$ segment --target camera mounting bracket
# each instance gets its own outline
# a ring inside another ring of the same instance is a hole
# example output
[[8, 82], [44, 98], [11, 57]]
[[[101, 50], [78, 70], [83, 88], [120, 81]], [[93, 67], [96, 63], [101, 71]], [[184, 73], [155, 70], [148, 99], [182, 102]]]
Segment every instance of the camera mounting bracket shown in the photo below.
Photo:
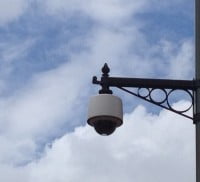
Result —
[[[128, 93], [155, 105], [168, 110], [175, 113], [183, 116], [187, 118], [192, 119], [195, 123], [200, 120], [200, 114], [195, 112], [194, 102], [194, 98], [196, 94], [196, 90], [200, 87], [200, 81], [198, 80], [181, 80], [159, 79], [154, 79], [136, 78], [114, 77], [109, 77], [110, 68], [108, 67], [107, 63], [105, 63], [102, 69], [102, 75], [101, 80], [98, 80], [96, 76], [93, 77], [93, 84], [97, 84], [101, 86], [102, 88], [99, 92], [99, 94], [112, 94], [112, 90], [110, 90], [110, 87], [115, 87], [120, 89]], [[184, 91], [190, 98], [191, 99], [191, 103], [188, 107], [183, 109], [184, 110], [180, 110], [173, 108], [172, 104], [171, 104], [169, 99], [173, 92]], [[153, 93], [158, 90], [163, 93], [163, 97], [161, 100], [157, 100], [153, 97]], [[187, 111], [191, 110], [189, 109], [193, 109], [193, 116], [188, 115]], [[135, 92], [128, 89], [126, 88], [136, 88]], [[145, 89], [145, 94], [142, 94], [140, 90]]]

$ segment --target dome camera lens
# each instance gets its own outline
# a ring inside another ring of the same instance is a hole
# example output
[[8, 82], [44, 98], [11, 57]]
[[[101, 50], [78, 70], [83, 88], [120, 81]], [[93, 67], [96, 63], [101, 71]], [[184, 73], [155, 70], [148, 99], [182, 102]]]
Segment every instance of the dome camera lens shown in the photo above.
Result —
[[116, 127], [116, 123], [113, 122], [109, 120], [100, 120], [96, 122], [94, 126], [95, 129], [97, 133], [100, 133], [98, 134], [106, 136], [111, 134], [115, 131]]

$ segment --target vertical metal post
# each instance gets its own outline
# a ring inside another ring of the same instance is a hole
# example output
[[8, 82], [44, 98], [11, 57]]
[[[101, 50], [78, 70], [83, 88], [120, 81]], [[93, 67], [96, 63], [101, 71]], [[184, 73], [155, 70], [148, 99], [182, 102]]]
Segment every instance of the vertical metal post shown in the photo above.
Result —
[[[196, 80], [200, 80], [200, 0], [195, 0], [195, 64]], [[200, 182], [200, 121], [199, 118], [196, 122], [196, 182]], [[200, 89], [198, 88], [196, 92], [195, 101], [195, 114], [196, 114], [200, 113]]]

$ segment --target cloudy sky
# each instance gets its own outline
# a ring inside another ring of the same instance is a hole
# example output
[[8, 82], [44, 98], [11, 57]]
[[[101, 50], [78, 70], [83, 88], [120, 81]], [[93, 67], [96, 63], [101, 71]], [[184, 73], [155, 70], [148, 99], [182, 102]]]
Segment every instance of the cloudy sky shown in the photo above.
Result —
[[[50, 0], [0, 0], [0, 181], [5, 182], [120, 182], [195, 182], [195, 155], [194, 126], [190, 120], [153, 106], [115, 89], [112, 90], [123, 99], [124, 109], [124, 125], [109, 137], [103, 137], [96, 134], [92, 128], [86, 125], [87, 113], [87, 104], [90, 96], [97, 94], [99, 88], [91, 84], [92, 75], [100, 76], [100, 69], [106, 61], [110, 65], [112, 76], [123, 76], [156, 78], [193, 79], [194, 75], [194, 2], [190, 0]], [[174, 107], [183, 108], [189, 101], [173, 99]]]

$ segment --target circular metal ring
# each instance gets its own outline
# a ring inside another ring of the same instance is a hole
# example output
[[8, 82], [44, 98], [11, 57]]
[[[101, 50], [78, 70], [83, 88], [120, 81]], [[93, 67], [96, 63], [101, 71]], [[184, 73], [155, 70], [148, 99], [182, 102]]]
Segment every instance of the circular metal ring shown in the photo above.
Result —
[[[149, 97], [150, 93], [150, 89], [148, 88], [138, 88], [138, 92], [137, 92], [139, 97], [145, 98]], [[142, 95], [141, 92], [142, 89], [144, 89], [148, 92], [146, 94]]]
[[[193, 102], [193, 96], [191, 92], [187, 90], [173, 89], [174, 90], [170, 90], [167, 95], [167, 104], [170, 109], [175, 112], [180, 113], [184, 113], [188, 111], [192, 108], [193, 104], [192, 100]], [[191, 105], [190, 103], [189, 107], [185, 108], [187, 109], [181, 110], [177, 110], [172, 107], [169, 101], [169, 98], [171, 94], [175, 91], [179, 91], [178, 90], [186, 92], [190, 97], [191, 99]]]
[[[150, 92], [149, 96], [151, 101], [154, 103], [158, 104], [162, 104], [162, 103], [166, 102], [166, 101], [168, 97], [167, 91], [165, 89], [161, 89], [157, 88], [156, 89], [152, 89]], [[153, 99], [152, 93], [155, 91], [157, 91], [155, 90], [162, 91], [164, 94], [163, 100], [162, 98], [160, 101], [156, 101], [154, 97]]]

